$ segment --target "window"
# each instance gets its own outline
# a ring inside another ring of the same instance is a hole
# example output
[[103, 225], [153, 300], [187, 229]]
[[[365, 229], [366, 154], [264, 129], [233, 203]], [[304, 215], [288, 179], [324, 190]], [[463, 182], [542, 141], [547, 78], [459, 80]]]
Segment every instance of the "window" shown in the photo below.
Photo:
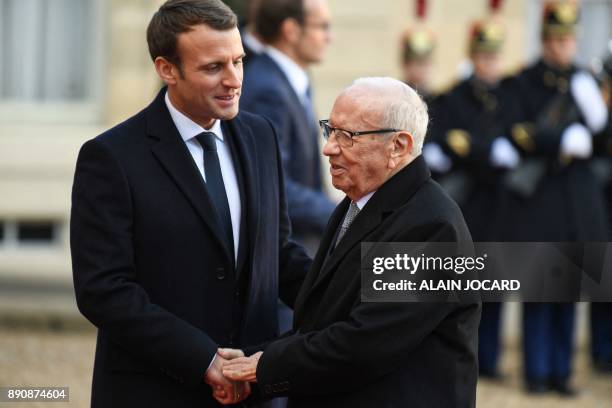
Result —
[[61, 235], [62, 222], [48, 219], [32, 220], [0, 220], [0, 249], [5, 248], [23, 248], [33, 246], [39, 247], [43, 246], [54, 246], [60, 243]]
[[35, 222], [31, 221], [23, 221], [17, 223], [17, 240], [21, 243], [35, 243], [52, 242], [54, 239], [55, 233], [55, 226], [53, 222], [43, 221], [39, 221]]
[[[0, 101], [0, 120], [23, 120], [24, 115], [34, 118], [44, 118], [45, 114], [38, 109], [53, 106], [72, 107], [79, 103], [82, 109], [86, 104], [93, 105], [99, 98], [101, 38], [101, 18], [104, 0], [0, 0]], [[65, 117], [78, 116], [73, 112], [70, 116], [70, 109], [64, 109]]]

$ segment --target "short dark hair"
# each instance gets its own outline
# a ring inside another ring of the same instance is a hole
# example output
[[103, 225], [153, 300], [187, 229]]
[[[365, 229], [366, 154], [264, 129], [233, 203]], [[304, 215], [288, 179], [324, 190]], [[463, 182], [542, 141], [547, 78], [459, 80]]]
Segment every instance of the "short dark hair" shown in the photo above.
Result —
[[163, 57], [180, 68], [181, 64], [180, 57], [177, 50], [177, 39], [179, 34], [190, 31], [193, 26], [204, 24], [216, 30], [227, 30], [237, 27], [237, 17], [233, 11], [220, 0], [167, 0], [152, 17], [147, 29], [147, 41], [150, 55], [153, 61], [158, 57]]
[[305, 20], [304, 0], [259, 0], [254, 17], [255, 23], [255, 30], [261, 37], [264, 42], [269, 43], [274, 41], [278, 38], [282, 24], [286, 19], [291, 18], [295, 19], [299, 24], [303, 24]]

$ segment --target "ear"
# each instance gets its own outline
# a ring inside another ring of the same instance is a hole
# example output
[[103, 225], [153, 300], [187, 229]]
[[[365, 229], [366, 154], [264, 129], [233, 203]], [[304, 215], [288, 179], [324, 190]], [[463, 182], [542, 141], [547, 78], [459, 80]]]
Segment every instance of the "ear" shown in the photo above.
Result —
[[297, 43], [301, 35], [302, 27], [298, 22], [298, 21], [293, 18], [287, 18], [282, 22], [280, 31], [282, 36], [288, 43], [293, 44]]
[[392, 140], [391, 139], [389, 164], [388, 165], [390, 169], [394, 169], [408, 156], [412, 155], [414, 147], [414, 138], [409, 132], [403, 131], [394, 136]]
[[168, 85], [176, 85], [177, 81], [180, 76], [179, 68], [163, 57], [157, 57], [154, 62], [155, 66], [157, 72], [159, 77]]

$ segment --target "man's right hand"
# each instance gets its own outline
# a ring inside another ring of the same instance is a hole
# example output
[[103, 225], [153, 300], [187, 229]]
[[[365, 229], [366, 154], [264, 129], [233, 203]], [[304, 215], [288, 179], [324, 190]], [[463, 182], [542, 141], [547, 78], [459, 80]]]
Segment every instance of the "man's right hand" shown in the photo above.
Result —
[[212, 387], [214, 398], [220, 403], [225, 405], [239, 402], [247, 398], [251, 392], [250, 385], [245, 382], [232, 381], [225, 378], [222, 372], [223, 363], [228, 360], [217, 354], [205, 375], [204, 381]]

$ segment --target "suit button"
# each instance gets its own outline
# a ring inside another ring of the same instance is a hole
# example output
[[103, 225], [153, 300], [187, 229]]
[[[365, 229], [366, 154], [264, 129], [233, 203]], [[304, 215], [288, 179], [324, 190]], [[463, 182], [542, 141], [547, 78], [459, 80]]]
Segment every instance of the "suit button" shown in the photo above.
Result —
[[234, 297], [239, 297], [240, 295], [240, 291], [236, 290], [234, 295], [236, 296]]
[[219, 280], [224, 280], [226, 276], [225, 273], [225, 269], [222, 267], [218, 267], [216, 270], [216, 278]]

